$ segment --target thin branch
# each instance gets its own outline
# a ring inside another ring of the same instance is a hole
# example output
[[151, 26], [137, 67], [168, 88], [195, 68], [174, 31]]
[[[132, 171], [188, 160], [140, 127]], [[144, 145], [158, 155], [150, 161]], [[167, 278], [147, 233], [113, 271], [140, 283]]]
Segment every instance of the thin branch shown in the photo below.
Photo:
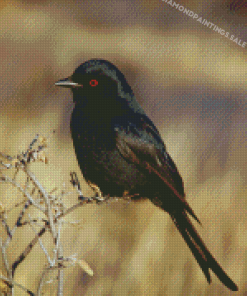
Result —
[[17, 267], [26, 257], [31, 251], [32, 249], [36, 244], [38, 242], [38, 238], [40, 238], [45, 232], [48, 227], [48, 224], [46, 224], [37, 234], [34, 238], [27, 246], [23, 252], [22, 252], [18, 258], [12, 265], [12, 275], [14, 275], [15, 270]]
[[30, 226], [36, 235], [37, 238], [41, 248], [46, 256], [46, 257], [48, 261], [51, 266], [54, 266], [54, 261], [52, 260], [51, 259], [48, 253], [48, 252], [42, 242], [41, 238], [37, 232], [36, 231], [34, 226], [32, 222], [31, 221]]
[[34, 296], [36, 295], [31, 291], [18, 283], [13, 280], [11, 280], [1, 275], [0, 274], [0, 279], [10, 284], [10, 287], [14, 286], [13, 285], [17, 286], [29, 294], [29, 295]]
[[6, 252], [6, 250], [5, 245], [4, 247], [1, 237], [0, 239], [0, 244], [2, 255], [3, 260], [5, 268], [7, 272], [8, 277], [11, 279], [12, 279], [11, 269], [9, 264]]
[[7, 182], [12, 184], [13, 185], [22, 192], [25, 197], [27, 197], [34, 206], [44, 213], [45, 213], [45, 209], [43, 208], [35, 202], [31, 196], [27, 191], [23, 189], [21, 185], [20, 185], [15, 181], [9, 177], [5, 175], [1, 177], [3, 179], [1, 180], [0, 181], [2, 181]]
[[44, 200], [45, 198], [45, 204], [46, 202], [47, 210], [44, 212], [47, 213], [48, 218], [52, 234], [54, 240], [55, 238], [56, 240], [56, 231], [55, 229], [53, 217], [50, 203], [49, 199], [48, 194], [41, 184], [38, 181], [32, 172], [31, 172], [26, 168], [24, 168], [24, 170], [30, 178], [33, 183], [34, 183], [36, 187], [38, 187], [43, 196]]

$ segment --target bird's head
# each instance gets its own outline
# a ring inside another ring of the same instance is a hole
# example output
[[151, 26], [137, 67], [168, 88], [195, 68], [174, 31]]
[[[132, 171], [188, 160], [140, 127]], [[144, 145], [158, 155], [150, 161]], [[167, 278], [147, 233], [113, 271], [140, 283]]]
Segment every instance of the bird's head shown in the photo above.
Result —
[[76, 104], [84, 101], [85, 99], [95, 103], [100, 103], [98, 102], [107, 99], [108, 101], [112, 98], [123, 95], [123, 93], [129, 93], [133, 94], [131, 89], [126, 80], [123, 74], [111, 63], [105, 60], [89, 60], [78, 67], [70, 77], [61, 80], [55, 83], [55, 85], [73, 89], [73, 98]]

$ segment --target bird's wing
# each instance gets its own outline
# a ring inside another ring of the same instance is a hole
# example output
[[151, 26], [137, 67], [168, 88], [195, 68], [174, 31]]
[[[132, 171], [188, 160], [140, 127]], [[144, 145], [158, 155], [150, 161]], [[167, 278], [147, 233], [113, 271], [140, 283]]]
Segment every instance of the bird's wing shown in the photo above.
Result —
[[136, 115], [134, 119], [128, 120], [128, 118], [121, 120], [121, 126], [115, 126], [115, 130], [117, 134], [116, 142], [117, 148], [123, 157], [128, 161], [134, 163], [142, 170], [146, 170], [146, 172], [162, 180], [165, 185], [166, 183], [166, 189], [173, 195], [174, 200], [169, 202], [174, 205], [174, 209], [170, 209], [176, 211], [178, 208], [186, 210], [199, 224], [200, 222], [194, 212], [185, 199], [182, 179], [174, 163], [167, 152], [166, 152], [164, 144], [158, 131], [152, 122], [147, 116], [141, 115]]
[[174, 194], [168, 196], [174, 200], [168, 201], [175, 207], [167, 209], [163, 206], [163, 210], [168, 211], [172, 218], [177, 228], [183, 237], [201, 268], [209, 284], [211, 280], [209, 269], [210, 268], [222, 282], [225, 285], [230, 289], [236, 291], [239, 289], [224, 271], [207, 248], [191, 222], [186, 212], [186, 211], [200, 223], [192, 209], [186, 201], [183, 191], [183, 187], [182, 180], [177, 170], [175, 165], [165, 150], [165, 147], [157, 130], [150, 120], [142, 115], [141, 120], [131, 120], [126, 123], [122, 120], [121, 125], [115, 128], [117, 134], [116, 143], [118, 149], [122, 156], [128, 161], [136, 164], [140, 169], [148, 174], [153, 174], [158, 178], [163, 181], [166, 186]]

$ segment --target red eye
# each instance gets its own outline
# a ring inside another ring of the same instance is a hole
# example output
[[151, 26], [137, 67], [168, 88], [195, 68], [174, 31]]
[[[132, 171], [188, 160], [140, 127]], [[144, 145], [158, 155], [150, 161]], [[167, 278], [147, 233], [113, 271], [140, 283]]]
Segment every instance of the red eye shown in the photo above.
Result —
[[94, 79], [93, 79], [89, 82], [92, 87], [97, 86], [98, 85], [98, 81]]

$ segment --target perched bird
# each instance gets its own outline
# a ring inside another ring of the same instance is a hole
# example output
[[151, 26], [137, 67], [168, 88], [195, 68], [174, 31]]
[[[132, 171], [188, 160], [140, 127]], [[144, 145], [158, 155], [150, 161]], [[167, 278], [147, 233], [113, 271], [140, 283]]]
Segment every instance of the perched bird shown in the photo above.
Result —
[[167, 152], [163, 141], [159, 132], [153, 123], [148, 117], [138, 103], [131, 88], [118, 68], [108, 61], [96, 59], [87, 61], [79, 66], [70, 77], [56, 82], [56, 85], [71, 88], [75, 105], [71, 118], [71, 132], [76, 155], [82, 174], [91, 187], [95, 189], [98, 194], [115, 197], [128, 196], [135, 200], [149, 198], [154, 204], [170, 214], [171, 218], [195, 257], [209, 284], [211, 280], [209, 269], [213, 271], [223, 284], [233, 291], [237, 291], [238, 287], [227, 275], [206, 247], [190, 220], [189, 215], [200, 224], [199, 220], [185, 198], [183, 182], [175, 164]]

